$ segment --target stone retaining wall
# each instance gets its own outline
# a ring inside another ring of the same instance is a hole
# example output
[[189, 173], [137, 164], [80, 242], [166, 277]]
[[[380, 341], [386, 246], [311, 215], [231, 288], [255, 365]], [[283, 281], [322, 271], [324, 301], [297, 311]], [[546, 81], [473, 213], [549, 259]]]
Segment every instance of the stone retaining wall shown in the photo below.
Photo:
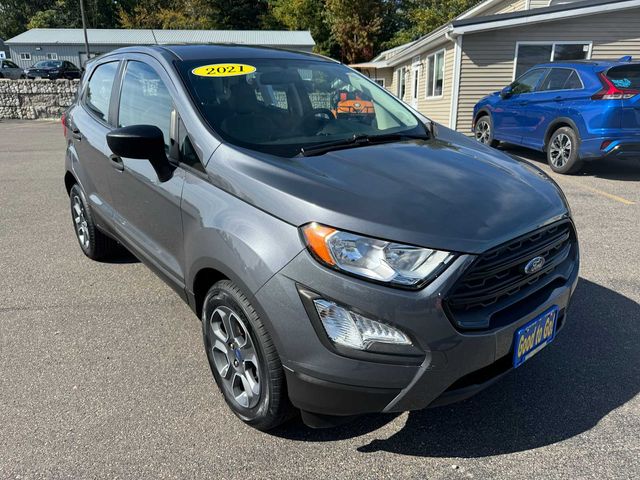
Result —
[[14, 80], [0, 79], [0, 119], [57, 119], [73, 101], [78, 86], [79, 80]]

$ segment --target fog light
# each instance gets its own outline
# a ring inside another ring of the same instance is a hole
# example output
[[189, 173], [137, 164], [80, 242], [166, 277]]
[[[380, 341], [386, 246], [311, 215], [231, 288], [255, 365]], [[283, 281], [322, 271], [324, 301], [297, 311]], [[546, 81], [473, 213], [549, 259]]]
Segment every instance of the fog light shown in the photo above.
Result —
[[399, 345], [411, 346], [413, 342], [401, 331], [384, 323], [373, 320], [339, 306], [333, 302], [322, 299], [313, 299], [314, 304], [323, 326], [330, 339], [337, 344], [359, 350], [369, 350], [376, 344]]

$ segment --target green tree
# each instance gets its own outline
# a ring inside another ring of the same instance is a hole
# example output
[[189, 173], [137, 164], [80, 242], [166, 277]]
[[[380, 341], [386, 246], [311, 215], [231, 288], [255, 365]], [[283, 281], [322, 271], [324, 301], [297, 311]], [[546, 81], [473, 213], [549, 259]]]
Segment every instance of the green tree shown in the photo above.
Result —
[[333, 37], [331, 30], [324, 17], [325, 4], [325, 0], [272, 0], [269, 5], [270, 9], [270, 16], [278, 22], [274, 28], [286, 28], [290, 30], [309, 30], [316, 44], [314, 51], [325, 55], [334, 56], [339, 56], [339, 46]]
[[480, 0], [404, 0], [398, 4], [398, 26], [395, 33], [383, 47], [389, 48], [403, 44], [416, 39], [430, 32], [443, 25], [470, 8], [479, 3]]
[[265, 22], [269, 12], [267, 0], [208, 0], [207, 3], [210, 9], [210, 19], [214, 28], [221, 29], [248, 30], [260, 29]]
[[206, 0], [143, 0], [127, 5], [121, 5], [118, 11], [119, 26], [123, 28], [146, 28], [169, 29], [205, 29], [213, 27], [209, 18], [211, 10]]
[[324, 15], [333, 37], [340, 47], [340, 55], [342, 60], [351, 63], [363, 60], [368, 60], [373, 56], [383, 34], [384, 21], [383, 16], [386, 12], [387, 2], [380, 0], [326, 0]]

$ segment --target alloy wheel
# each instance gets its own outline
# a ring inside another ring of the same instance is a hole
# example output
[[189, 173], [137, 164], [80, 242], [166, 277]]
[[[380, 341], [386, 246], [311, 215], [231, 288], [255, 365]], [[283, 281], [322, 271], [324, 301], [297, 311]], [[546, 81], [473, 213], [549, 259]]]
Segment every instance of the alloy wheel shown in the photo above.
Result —
[[476, 140], [484, 144], [488, 144], [490, 140], [491, 129], [488, 121], [484, 120], [480, 120], [476, 125], [475, 134]]
[[72, 205], [72, 211], [75, 229], [77, 237], [83, 249], [88, 250], [90, 243], [90, 238], [88, 224], [86, 218], [84, 205], [78, 195], [74, 195]]
[[238, 405], [245, 408], [253, 408], [259, 403], [261, 389], [260, 384], [259, 365], [256, 348], [246, 325], [239, 315], [230, 308], [225, 306], [221, 306], [216, 308], [209, 319], [211, 331], [213, 334], [210, 345], [213, 362], [225, 388]]
[[562, 168], [570, 159], [572, 151], [572, 142], [568, 135], [561, 133], [554, 137], [549, 148], [550, 150], [550, 156], [552, 164], [557, 168]]

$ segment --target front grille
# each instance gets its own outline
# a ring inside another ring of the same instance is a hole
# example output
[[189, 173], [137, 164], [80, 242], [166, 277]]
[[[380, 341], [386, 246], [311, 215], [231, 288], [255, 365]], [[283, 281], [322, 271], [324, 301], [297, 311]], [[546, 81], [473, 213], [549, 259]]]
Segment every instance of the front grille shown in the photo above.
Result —
[[[448, 312], [459, 328], [478, 329], [491, 328], [491, 316], [500, 316], [501, 310], [531, 297], [545, 287], [553, 286], [566, 279], [567, 262], [573, 263], [576, 251], [576, 238], [571, 221], [565, 220], [547, 226], [499, 246], [480, 255], [458, 282], [454, 286], [445, 302]], [[545, 259], [542, 269], [532, 274], [525, 273], [524, 267], [532, 259], [539, 256]]]

